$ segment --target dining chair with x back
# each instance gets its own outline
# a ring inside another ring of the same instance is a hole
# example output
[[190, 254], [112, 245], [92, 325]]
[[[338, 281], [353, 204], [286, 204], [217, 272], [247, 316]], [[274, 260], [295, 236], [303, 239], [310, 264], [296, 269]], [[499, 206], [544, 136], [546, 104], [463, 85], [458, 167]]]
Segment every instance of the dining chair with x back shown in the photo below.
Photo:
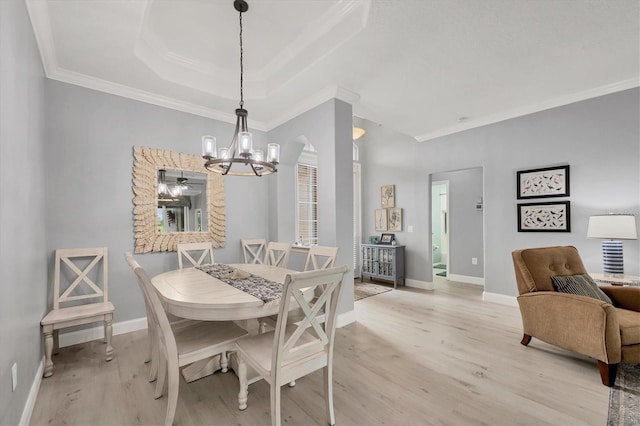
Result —
[[185, 365], [233, 350], [237, 339], [248, 333], [231, 321], [192, 321], [176, 327], [172, 327], [160, 300], [147, 274], [130, 253], [126, 253], [125, 258], [135, 274], [147, 306], [147, 313], [153, 316], [152, 326], [156, 327], [155, 335], [159, 358], [158, 373], [156, 384], [155, 397], [159, 398], [164, 392], [165, 380], [168, 380], [168, 400], [165, 421], [165, 425], [172, 425], [177, 408], [179, 385], [179, 368]]
[[[238, 361], [238, 375], [240, 380], [239, 407], [242, 411], [247, 408], [248, 393], [247, 366], [251, 366], [256, 372], [270, 384], [272, 425], [281, 425], [281, 386], [319, 369], [324, 370], [324, 383], [325, 405], [328, 423], [334, 426], [335, 420], [333, 404], [333, 388], [332, 371], [337, 309], [338, 301], [343, 280], [348, 267], [342, 266], [322, 270], [296, 273], [287, 275], [281, 300], [277, 324], [274, 331], [242, 338], [236, 342]], [[293, 305], [298, 305], [305, 314], [304, 319], [293, 325], [286, 320]], [[322, 290], [319, 297], [310, 302], [305, 299], [305, 292], [317, 288]], [[324, 313], [326, 318], [323, 323], [318, 317]]]

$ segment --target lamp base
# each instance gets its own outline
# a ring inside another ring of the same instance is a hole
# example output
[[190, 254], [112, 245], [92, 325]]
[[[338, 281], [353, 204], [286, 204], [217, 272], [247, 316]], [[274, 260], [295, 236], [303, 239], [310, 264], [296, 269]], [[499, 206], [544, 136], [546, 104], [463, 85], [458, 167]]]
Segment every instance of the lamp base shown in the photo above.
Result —
[[610, 274], [614, 276], [619, 275], [624, 275], [623, 256], [623, 245], [622, 241], [616, 240], [602, 240], [603, 268], [605, 274]]

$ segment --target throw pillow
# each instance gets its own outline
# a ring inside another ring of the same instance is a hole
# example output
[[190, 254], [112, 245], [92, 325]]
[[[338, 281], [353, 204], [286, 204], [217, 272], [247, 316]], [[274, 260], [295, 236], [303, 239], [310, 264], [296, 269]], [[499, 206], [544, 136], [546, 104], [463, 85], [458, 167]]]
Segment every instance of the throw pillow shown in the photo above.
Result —
[[552, 276], [551, 278], [555, 289], [559, 292], [568, 293], [591, 297], [608, 303], [613, 304], [611, 300], [598, 286], [588, 274], [577, 274], [579, 275], [559, 276]]

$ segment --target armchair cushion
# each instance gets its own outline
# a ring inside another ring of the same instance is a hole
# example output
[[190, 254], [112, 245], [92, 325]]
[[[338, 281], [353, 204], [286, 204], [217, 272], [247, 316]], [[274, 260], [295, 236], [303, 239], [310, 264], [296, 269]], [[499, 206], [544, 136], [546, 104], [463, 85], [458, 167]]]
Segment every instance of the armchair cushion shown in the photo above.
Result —
[[640, 344], [640, 312], [638, 312], [622, 309], [616, 309], [620, 328], [621, 344], [624, 346]]
[[578, 275], [555, 276], [551, 277], [552, 282], [555, 289], [560, 292], [573, 294], [591, 297], [605, 302], [610, 304], [614, 304], [611, 300], [598, 286], [588, 274], [576, 274]]
[[622, 286], [603, 286], [599, 288], [610, 297], [615, 307], [633, 311], [640, 312], [640, 287]]

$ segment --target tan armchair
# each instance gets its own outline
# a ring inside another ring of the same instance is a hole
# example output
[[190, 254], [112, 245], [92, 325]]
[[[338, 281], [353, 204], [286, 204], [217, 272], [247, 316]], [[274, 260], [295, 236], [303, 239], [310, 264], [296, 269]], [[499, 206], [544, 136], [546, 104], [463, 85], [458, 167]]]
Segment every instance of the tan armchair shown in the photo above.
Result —
[[604, 286], [600, 288], [612, 299], [613, 305], [590, 297], [558, 292], [554, 288], [551, 277], [581, 274], [587, 273], [576, 247], [562, 246], [516, 250], [512, 254], [519, 293], [518, 300], [523, 323], [523, 337], [521, 343], [526, 346], [535, 337], [550, 344], [597, 359], [602, 382], [606, 386], [614, 386], [618, 363], [640, 363], [640, 288], [615, 286]]

